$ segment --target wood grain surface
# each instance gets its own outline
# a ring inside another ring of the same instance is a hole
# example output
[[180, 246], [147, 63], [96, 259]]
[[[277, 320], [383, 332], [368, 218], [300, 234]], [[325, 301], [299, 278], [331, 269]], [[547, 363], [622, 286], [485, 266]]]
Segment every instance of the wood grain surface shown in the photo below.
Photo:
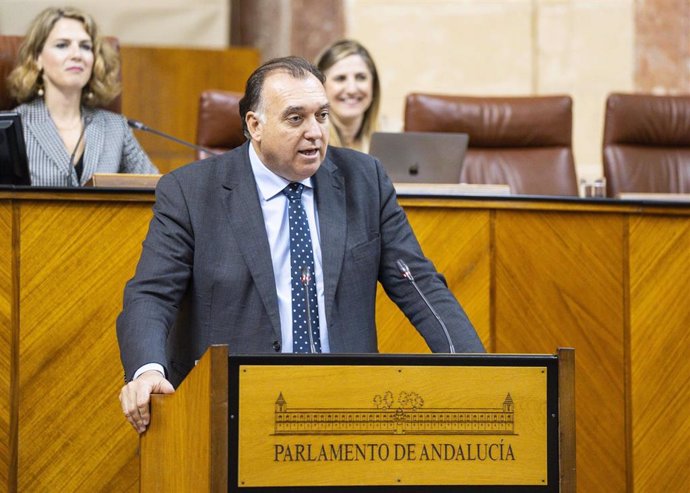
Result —
[[690, 435], [690, 366], [686, 352], [690, 344], [690, 222], [687, 218], [669, 217], [635, 217], [630, 219], [630, 365], [632, 453], [632, 485], [635, 492], [673, 492], [690, 491], [690, 448], [688, 442]]
[[12, 363], [15, 351], [15, 325], [12, 318], [15, 314], [13, 304], [13, 261], [14, 253], [13, 248], [12, 205], [8, 202], [1, 202], [0, 207], [0, 490], [11, 491], [16, 483], [14, 472], [16, 429], [12, 429], [16, 424], [16, 416], [11, 416], [16, 410], [16, 404], [12, 402], [14, 398], [13, 385], [15, 367]]
[[150, 204], [99, 202], [84, 204], [77, 202], [26, 202], [21, 204], [20, 284], [19, 291], [21, 308], [19, 346], [19, 414], [18, 491], [94, 491], [94, 487], [111, 491], [138, 491], [137, 437], [123, 419], [117, 396], [123, 380], [113, 322], [121, 309], [123, 285], [132, 274], [148, 224]]
[[[449, 285], [468, 312], [486, 346], [495, 352], [544, 353], [565, 345], [576, 348], [577, 491], [584, 492], [627, 492], [684, 491], [690, 488], [687, 470], [690, 464], [688, 394], [690, 363], [683, 353], [688, 344], [690, 273], [690, 208], [686, 206], [546, 200], [517, 201], [508, 199], [404, 199], [403, 205], [427, 255], [445, 275]], [[123, 380], [114, 328], [125, 282], [132, 275], [151, 214], [152, 194], [140, 193], [2, 192], [0, 199], [0, 393], [0, 489], [24, 491], [137, 491], [139, 487], [137, 437], [123, 419], [117, 398]], [[380, 348], [386, 352], [425, 352], [427, 348], [397, 309], [379, 300], [377, 317]]]
[[585, 491], [597, 491], [602, 468], [606, 469], [608, 491], [625, 491], [625, 414], [620, 411], [624, 408], [623, 351], [624, 347], [623, 284], [623, 218], [609, 214], [573, 214], [566, 212], [550, 212], [530, 213], [501, 211], [496, 214], [496, 352], [547, 352], [557, 347], [574, 347], [576, 351], [576, 392], [578, 485]]
[[[258, 50], [246, 48], [230, 48], [225, 50], [123, 46], [121, 49], [122, 69], [122, 88], [123, 114], [129, 118], [141, 121], [150, 127], [191, 143], [195, 143], [198, 113], [199, 98], [202, 92], [208, 89], [216, 89], [243, 92], [247, 78], [259, 64]], [[195, 150], [155, 135], [137, 131], [135, 135], [159, 170], [164, 173], [195, 160]]]
[[[408, 218], [423, 249], [425, 255], [433, 261], [437, 269], [444, 274], [448, 286], [460, 302], [472, 321], [486, 347], [491, 347], [490, 295], [491, 273], [490, 219], [492, 214], [488, 211], [466, 211], [462, 214], [457, 214], [457, 209], [445, 208], [417, 208], [411, 207], [407, 209]], [[390, 300], [379, 285], [377, 296], [377, 313], [376, 317], [379, 339], [379, 351], [386, 353], [428, 353], [429, 349], [424, 341], [405, 317]]]
[[[195, 492], [227, 492], [228, 443], [228, 346], [213, 346], [204, 355], [188, 378], [182, 383], [174, 394], [153, 396], [151, 426], [141, 440], [141, 491], [174, 493]], [[185, 465], [173, 474], [168, 470], [171, 465]]]

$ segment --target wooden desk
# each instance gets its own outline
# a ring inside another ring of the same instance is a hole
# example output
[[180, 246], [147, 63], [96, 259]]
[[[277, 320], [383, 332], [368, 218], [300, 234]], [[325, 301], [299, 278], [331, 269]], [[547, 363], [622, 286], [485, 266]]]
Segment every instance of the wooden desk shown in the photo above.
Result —
[[[400, 200], [426, 253], [445, 274], [450, 287], [466, 309], [488, 349], [497, 353], [544, 353], [562, 345], [576, 347], [577, 479], [579, 492], [690, 491], [690, 475], [677, 473], [690, 465], [690, 449], [686, 443], [690, 432], [690, 363], [684, 351], [690, 344], [690, 306], [687, 301], [690, 290], [690, 204], [568, 199], [532, 200], [525, 196], [493, 200], [432, 200], [421, 198]], [[379, 296], [377, 320], [383, 351], [402, 352], [427, 351], [422, 340], [384, 296]]]
[[[690, 490], [690, 478], [684, 472], [690, 460], [686, 439], [690, 431], [690, 395], [686, 388], [690, 375], [690, 362], [683, 352], [689, 343], [690, 309], [686, 300], [690, 287], [690, 206], [686, 204], [542, 199], [525, 197], [473, 198], [406, 198], [401, 200], [427, 255], [432, 259], [466, 309], [487, 347], [493, 352], [551, 352], [558, 346], [576, 347], [577, 460], [579, 492], [680, 491]], [[115, 319], [121, 308], [124, 283], [132, 276], [151, 217], [152, 192], [57, 191], [0, 191], [0, 485], [0, 489], [27, 491], [138, 491], [138, 438], [125, 422], [116, 397], [123, 382], [115, 334]], [[425, 345], [397, 310], [382, 296], [377, 305], [381, 352], [426, 352]]]
[[138, 437], [124, 421], [117, 397], [124, 382], [115, 335], [115, 318], [121, 309], [124, 284], [132, 275], [148, 225], [153, 197], [151, 192], [122, 194], [82, 191], [28, 192], [0, 192], [0, 385], [0, 491], [80, 491], [138, 491]]

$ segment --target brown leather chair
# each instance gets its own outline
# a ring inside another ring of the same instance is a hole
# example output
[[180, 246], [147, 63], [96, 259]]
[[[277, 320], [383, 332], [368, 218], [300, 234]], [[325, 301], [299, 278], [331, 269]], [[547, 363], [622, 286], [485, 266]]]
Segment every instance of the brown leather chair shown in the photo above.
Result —
[[604, 174], [607, 180], [607, 194], [612, 197], [625, 192], [673, 193], [690, 193], [690, 95], [680, 96], [659, 96], [640, 94], [612, 94], [607, 98], [603, 144], [603, 158]]
[[[10, 110], [17, 106], [17, 102], [10, 96], [7, 84], [7, 77], [14, 68], [17, 60], [20, 45], [23, 39], [23, 36], [0, 35], [0, 111], [5, 111]], [[103, 108], [111, 111], [121, 113], [121, 94]], [[111, 37], [106, 37], [107, 41], [110, 42], [114, 49], [119, 53], [119, 42], [117, 38]]]
[[[242, 93], [217, 90], [208, 90], [200, 94], [196, 144], [217, 152], [224, 152], [240, 145], [246, 140], [243, 132], [239, 109], [239, 101], [243, 97]], [[202, 151], [197, 151], [197, 159], [203, 159], [209, 155]]]
[[474, 97], [422, 94], [409, 94], [406, 99], [405, 116], [405, 131], [448, 132], [469, 133], [470, 140], [460, 180], [467, 183], [508, 184], [514, 194], [552, 195], [579, 195], [572, 148], [572, 98], [567, 96], [519, 97]]
[[17, 104], [10, 96], [7, 86], [7, 77], [13, 69], [16, 62], [19, 46], [23, 38], [19, 36], [0, 36], [0, 111], [5, 111], [14, 108]]

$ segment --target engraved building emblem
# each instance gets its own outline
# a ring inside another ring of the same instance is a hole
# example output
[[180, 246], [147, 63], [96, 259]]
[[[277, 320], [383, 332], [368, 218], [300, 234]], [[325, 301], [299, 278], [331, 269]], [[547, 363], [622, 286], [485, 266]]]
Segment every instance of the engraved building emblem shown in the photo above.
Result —
[[499, 408], [424, 408], [424, 398], [414, 392], [400, 392], [396, 400], [390, 390], [383, 394], [374, 396], [372, 408], [289, 408], [281, 391], [275, 403], [275, 435], [515, 435], [515, 418], [514, 403], [509, 392]]

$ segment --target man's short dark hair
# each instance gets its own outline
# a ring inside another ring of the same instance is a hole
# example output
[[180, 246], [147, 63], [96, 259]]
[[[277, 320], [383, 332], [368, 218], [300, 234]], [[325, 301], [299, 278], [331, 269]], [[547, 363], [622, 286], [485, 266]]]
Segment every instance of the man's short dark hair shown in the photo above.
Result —
[[265, 79], [270, 73], [280, 71], [287, 73], [297, 79], [305, 79], [309, 74], [314, 75], [323, 85], [325, 82], [325, 76], [312, 64], [308, 61], [300, 57], [292, 56], [288, 57], [276, 58], [265, 63], [255, 70], [247, 80], [244, 97], [240, 100], [239, 105], [240, 114], [242, 121], [244, 135], [247, 139], [251, 139], [246, 122], [246, 116], [249, 111], [256, 111], [261, 102], [261, 94]]

